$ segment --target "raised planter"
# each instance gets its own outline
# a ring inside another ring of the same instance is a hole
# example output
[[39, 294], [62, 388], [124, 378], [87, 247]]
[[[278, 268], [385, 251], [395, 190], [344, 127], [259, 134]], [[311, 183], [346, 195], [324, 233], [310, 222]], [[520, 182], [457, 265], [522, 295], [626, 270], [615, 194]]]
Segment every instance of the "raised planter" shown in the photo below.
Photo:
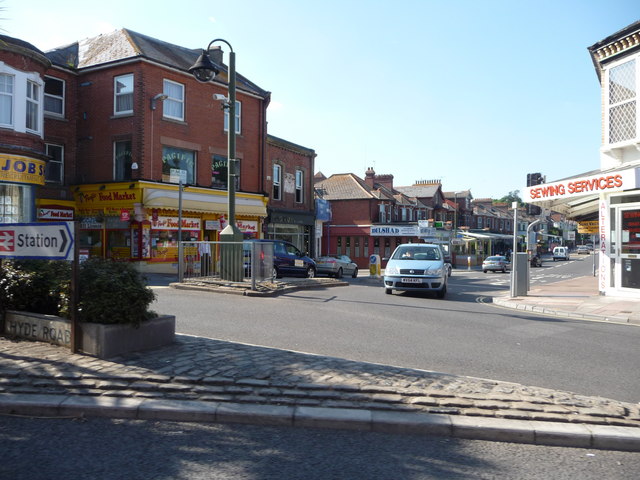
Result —
[[[175, 340], [175, 316], [164, 315], [142, 322], [138, 328], [127, 324], [115, 324], [79, 323], [78, 342], [78, 348], [83, 352], [103, 359], [127, 353], [140, 351], [172, 344]], [[71, 347], [71, 322], [64, 318], [27, 312], [7, 311], [5, 316], [4, 329], [5, 334], [15, 337], [44, 342]]]

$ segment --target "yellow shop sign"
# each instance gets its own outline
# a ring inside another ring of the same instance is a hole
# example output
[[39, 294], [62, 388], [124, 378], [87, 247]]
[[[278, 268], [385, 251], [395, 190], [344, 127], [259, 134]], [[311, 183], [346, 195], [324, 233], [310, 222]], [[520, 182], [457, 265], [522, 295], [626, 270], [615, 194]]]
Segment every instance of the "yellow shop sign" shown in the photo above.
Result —
[[20, 156], [4, 154], [0, 154], [0, 181], [7, 182], [14, 182], [41, 185], [45, 185], [45, 171], [46, 161]]
[[124, 204], [141, 203], [141, 189], [122, 189], [120, 190], [88, 191], [76, 193], [76, 197], [79, 207], [100, 206], [107, 207], [110, 205], [119, 204]]

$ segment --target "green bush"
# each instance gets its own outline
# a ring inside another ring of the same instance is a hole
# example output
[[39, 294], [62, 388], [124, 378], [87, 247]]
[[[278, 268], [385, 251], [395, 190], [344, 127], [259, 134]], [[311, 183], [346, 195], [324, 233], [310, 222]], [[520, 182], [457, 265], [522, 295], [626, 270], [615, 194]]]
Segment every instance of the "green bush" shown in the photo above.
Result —
[[[147, 287], [143, 277], [131, 263], [92, 258], [80, 264], [79, 268], [77, 317], [79, 321], [112, 324], [119, 323], [140, 325], [139, 322], [158, 316], [147, 308], [155, 299], [155, 293]], [[0, 278], [0, 308], [3, 312], [7, 309], [70, 317], [70, 294], [71, 272], [70, 263], [62, 261], [30, 260], [9, 261], [3, 260]]]
[[0, 307], [2, 311], [9, 309], [27, 311], [35, 313], [58, 315], [68, 308], [69, 297], [71, 268], [69, 262], [59, 262], [39, 260], [29, 260], [11, 261], [3, 260], [0, 276]]

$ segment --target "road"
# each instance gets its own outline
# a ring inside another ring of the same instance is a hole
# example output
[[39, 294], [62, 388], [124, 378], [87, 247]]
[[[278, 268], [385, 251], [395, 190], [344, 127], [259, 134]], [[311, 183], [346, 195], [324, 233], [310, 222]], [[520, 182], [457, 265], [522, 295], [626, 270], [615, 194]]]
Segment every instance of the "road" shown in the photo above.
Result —
[[[637, 381], [637, 368], [640, 363], [640, 328], [634, 326], [555, 318], [495, 307], [484, 302], [493, 295], [508, 292], [509, 275], [458, 270], [451, 276], [449, 292], [445, 300], [409, 294], [385, 295], [381, 287], [361, 278], [350, 281], [350, 286], [301, 291], [273, 298], [242, 297], [156, 287], [158, 299], [152, 309], [177, 316], [177, 332], [220, 339], [377, 363], [513, 382], [630, 402], [640, 401], [640, 385]], [[590, 273], [590, 257], [584, 256], [568, 262], [546, 262], [542, 268], [533, 270], [532, 282], [554, 281]]]
[[640, 456], [636, 453], [553, 447], [424, 436], [395, 435], [356, 431], [266, 427], [247, 425], [179, 423], [96, 418], [82, 419], [50, 419], [3, 417], [0, 423], [0, 448], [4, 456], [0, 468], [0, 478], [15, 480], [89, 479], [94, 480], [143, 480], [154, 479], [223, 480], [232, 479], [253, 480], [404, 479], [413, 480], [436, 479], [528, 479], [635, 480], [640, 470]]

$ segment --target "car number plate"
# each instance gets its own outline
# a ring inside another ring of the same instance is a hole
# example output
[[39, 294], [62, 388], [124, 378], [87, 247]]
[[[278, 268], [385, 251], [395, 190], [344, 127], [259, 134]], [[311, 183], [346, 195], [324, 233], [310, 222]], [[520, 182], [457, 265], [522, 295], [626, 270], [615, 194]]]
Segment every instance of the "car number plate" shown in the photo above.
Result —
[[302, 260], [295, 260], [294, 263], [295, 266], [298, 267], [303, 267], [304, 265], [304, 261]]
[[422, 283], [422, 280], [419, 278], [402, 278], [401, 281], [401, 283]]

